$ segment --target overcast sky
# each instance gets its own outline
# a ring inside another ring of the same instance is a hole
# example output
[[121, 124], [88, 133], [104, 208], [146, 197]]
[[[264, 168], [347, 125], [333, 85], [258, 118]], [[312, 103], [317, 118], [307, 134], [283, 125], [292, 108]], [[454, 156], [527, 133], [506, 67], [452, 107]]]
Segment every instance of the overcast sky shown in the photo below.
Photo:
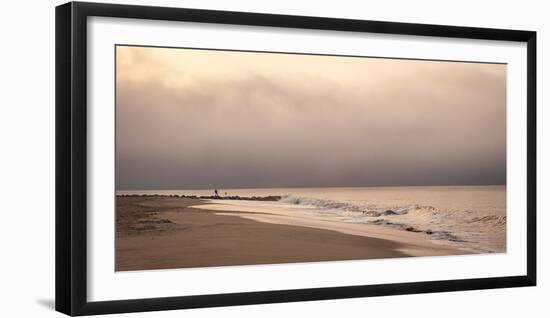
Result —
[[506, 65], [489, 64], [263, 53], [134, 47], [119, 47], [117, 51], [117, 107], [116, 181], [118, 190], [276, 187], [505, 184], [506, 176]]

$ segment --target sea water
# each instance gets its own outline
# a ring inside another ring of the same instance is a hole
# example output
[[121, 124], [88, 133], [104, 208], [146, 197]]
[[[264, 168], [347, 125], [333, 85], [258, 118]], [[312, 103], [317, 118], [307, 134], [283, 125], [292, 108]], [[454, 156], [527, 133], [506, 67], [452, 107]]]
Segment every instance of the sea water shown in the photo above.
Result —
[[[453, 246], [478, 253], [506, 252], [506, 186], [419, 186], [417, 187], [339, 187], [317, 188], [273, 188], [251, 189], [217, 189], [220, 196], [237, 196], [244, 197], [277, 195], [282, 197], [278, 202], [258, 202], [232, 199], [231, 204], [234, 210], [238, 210], [239, 204], [249, 210], [256, 205], [263, 208], [292, 210], [312, 218], [330, 219], [334, 221], [361, 224], [371, 224], [420, 233], [436, 243]], [[214, 189], [207, 190], [157, 190], [135, 191], [118, 191], [117, 194], [144, 194], [213, 196]], [[224, 200], [210, 200], [215, 203], [229, 202]]]

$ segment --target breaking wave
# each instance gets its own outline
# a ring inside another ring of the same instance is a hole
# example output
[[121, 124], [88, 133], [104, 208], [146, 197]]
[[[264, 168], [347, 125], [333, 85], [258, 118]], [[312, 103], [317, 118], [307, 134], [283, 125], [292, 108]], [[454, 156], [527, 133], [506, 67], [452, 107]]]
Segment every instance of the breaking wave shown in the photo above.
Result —
[[428, 234], [430, 239], [452, 242], [472, 242], [476, 239], [471, 234], [489, 227], [502, 230], [506, 225], [506, 215], [483, 215], [472, 217], [472, 211], [464, 210], [439, 209], [433, 206], [415, 204], [404, 206], [395, 206], [387, 207], [368, 204], [358, 204], [354, 202], [345, 202], [292, 195], [281, 196], [279, 202], [311, 208], [316, 212], [335, 217], [341, 221], [354, 223], [380, 225], [406, 231]]
[[311, 198], [292, 195], [285, 195], [278, 201], [283, 203], [307, 206], [316, 208], [327, 211], [328, 210], [337, 210], [349, 212], [356, 212], [366, 216], [371, 216], [375, 217], [389, 215], [402, 215], [410, 213], [423, 214], [437, 213], [436, 207], [428, 206], [414, 205], [403, 207], [382, 208], [365, 205], [360, 205], [336, 201]]

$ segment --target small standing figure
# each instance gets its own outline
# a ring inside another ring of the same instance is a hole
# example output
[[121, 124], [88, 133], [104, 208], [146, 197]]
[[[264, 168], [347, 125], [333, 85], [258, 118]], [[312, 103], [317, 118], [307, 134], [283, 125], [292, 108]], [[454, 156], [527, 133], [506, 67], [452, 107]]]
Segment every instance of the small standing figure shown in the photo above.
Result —
[[219, 197], [218, 190], [216, 189], [214, 190], [215, 196], [215, 197]]

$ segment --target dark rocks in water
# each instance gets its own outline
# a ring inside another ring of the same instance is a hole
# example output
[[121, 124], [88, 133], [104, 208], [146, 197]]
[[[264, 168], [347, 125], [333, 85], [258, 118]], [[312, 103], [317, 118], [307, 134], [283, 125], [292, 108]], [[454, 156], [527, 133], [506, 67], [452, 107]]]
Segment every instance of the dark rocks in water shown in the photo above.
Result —
[[400, 224], [395, 223], [382, 219], [377, 219], [369, 222], [370, 224], [381, 225], [385, 225], [393, 227], [402, 227], [402, 225]]
[[382, 219], [377, 219], [375, 220], [369, 222], [369, 223], [378, 225], [383, 224], [387, 224], [387, 221], [386, 221]]
[[422, 232], [422, 231], [415, 228], [411, 226], [410, 226], [405, 229], [406, 231], [415, 232]]
[[429, 235], [433, 234], [433, 230], [432, 232], [429, 228], [425, 233]]
[[386, 210], [386, 211], [379, 213], [382, 215], [386, 215], [384, 216], [391, 215], [395, 215], [399, 214], [392, 210]]
[[366, 216], [374, 217], [378, 217], [382, 214], [378, 213], [380, 212], [374, 211], [366, 210], [368, 211], [362, 211], [361, 213]]
[[376, 217], [383, 216], [388, 216], [397, 215], [399, 214], [392, 210], [387, 210], [382, 212], [374, 211], [362, 211], [362, 214], [366, 216]]

